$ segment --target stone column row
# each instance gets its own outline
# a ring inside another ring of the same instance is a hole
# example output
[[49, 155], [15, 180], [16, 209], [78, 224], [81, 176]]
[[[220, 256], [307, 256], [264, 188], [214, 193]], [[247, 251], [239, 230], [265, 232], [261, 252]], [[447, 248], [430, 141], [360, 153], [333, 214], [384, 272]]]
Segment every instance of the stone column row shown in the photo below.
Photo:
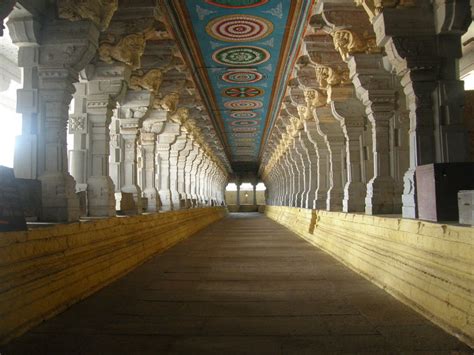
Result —
[[[117, 209], [128, 214], [220, 204], [224, 203], [223, 188], [227, 179], [226, 168], [214, 153], [220, 146], [210, 147], [186, 122], [173, 118], [178, 111], [176, 103], [164, 99], [178, 96], [169, 87], [162, 93], [158, 92], [162, 79], [162, 70], [149, 68], [142, 72], [136, 72], [141, 66], [140, 59], [144, 52], [146, 40], [153, 37], [154, 33], [117, 34], [114, 43], [99, 42], [100, 31], [106, 30], [119, 2], [109, 1], [109, 5], [81, 11], [83, 4], [77, 3], [77, 14], [61, 7], [63, 2], [58, 2], [58, 9], [52, 7], [41, 20], [23, 13], [12, 14], [9, 23], [13, 41], [19, 45], [19, 62], [24, 71], [24, 86], [18, 93], [18, 107], [23, 116], [23, 131], [17, 142], [15, 157], [15, 173], [18, 178], [39, 179], [42, 184], [42, 221], [76, 221], [80, 216], [103, 217], [115, 216]], [[74, 136], [73, 148], [67, 153], [67, 131]], [[69, 109], [74, 95], [73, 113], [69, 116]], [[155, 105], [155, 98], [159, 98], [160, 104]], [[93, 17], [91, 11], [101, 12]]]

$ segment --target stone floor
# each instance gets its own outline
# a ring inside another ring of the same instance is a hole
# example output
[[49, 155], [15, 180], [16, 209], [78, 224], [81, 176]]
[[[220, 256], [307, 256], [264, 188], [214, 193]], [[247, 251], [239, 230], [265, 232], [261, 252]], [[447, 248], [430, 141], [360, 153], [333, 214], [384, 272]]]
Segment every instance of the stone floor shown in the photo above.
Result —
[[323, 252], [317, 249], [279, 225], [259, 214], [234, 214], [153, 259], [116, 282], [50, 320], [45, 322], [0, 350], [2, 355], [17, 354], [200, 354], [284, 354], [379, 353], [472, 354], [469, 348]]

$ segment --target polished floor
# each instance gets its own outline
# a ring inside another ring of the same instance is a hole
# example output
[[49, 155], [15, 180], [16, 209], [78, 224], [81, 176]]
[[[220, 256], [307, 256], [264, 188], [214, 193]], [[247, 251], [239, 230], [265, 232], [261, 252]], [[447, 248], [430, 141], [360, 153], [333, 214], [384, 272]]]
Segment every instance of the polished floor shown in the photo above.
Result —
[[1, 355], [18, 354], [290, 354], [377, 353], [471, 354], [472, 350], [337, 261], [274, 222], [258, 214], [232, 214], [232, 215], [156, 257], [119, 280], [59, 315], [45, 322], [0, 350]]

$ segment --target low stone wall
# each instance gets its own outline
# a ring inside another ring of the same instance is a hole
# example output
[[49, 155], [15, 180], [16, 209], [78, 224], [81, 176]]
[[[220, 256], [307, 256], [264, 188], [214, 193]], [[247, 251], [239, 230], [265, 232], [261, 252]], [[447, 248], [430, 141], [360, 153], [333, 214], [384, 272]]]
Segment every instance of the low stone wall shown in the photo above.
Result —
[[225, 216], [227, 212], [224, 207], [211, 207], [122, 218], [112, 218], [84, 223], [76, 223], [23, 232], [0, 233], [0, 343], [4, 343], [45, 319], [50, 317], [108, 284], [153, 256], [195, 233]]
[[275, 206], [267, 206], [265, 212], [267, 216], [285, 226], [313, 244], [327, 252], [349, 267], [367, 278], [431, 320], [470, 345], [474, 346], [474, 227], [452, 226], [415, 220], [396, 218], [388, 218], [358, 214], [343, 213]]

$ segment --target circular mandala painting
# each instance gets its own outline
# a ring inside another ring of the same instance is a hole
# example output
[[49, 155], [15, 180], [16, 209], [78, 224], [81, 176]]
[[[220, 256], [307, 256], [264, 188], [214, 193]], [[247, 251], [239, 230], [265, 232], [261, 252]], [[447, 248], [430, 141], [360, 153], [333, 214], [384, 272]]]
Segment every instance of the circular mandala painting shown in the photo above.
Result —
[[255, 139], [253, 138], [236, 138], [235, 141], [235, 143], [240, 144], [250, 143], [254, 145], [255, 145]]
[[208, 3], [217, 6], [225, 8], [248, 8], [260, 6], [268, 2], [270, 0], [204, 0]]
[[234, 132], [256, 132], [257, 128], [255, 127], [248, 127], [242, 126], [244, 127], [233, 127], [232, 130]]
[[236, 119], [248, 119], [255, 118], [257, 117], [257, 113], [249, 111], [235, 111], [230, 114], [230, 117]]
[[270, 59], [270, 53], [266, 50], [262, 48], [251, 46], [233, 46], [231, 47], [227, 47], [217, 50], [212, 56], [214, 61], [220, 64], [232, 66], [242, 66], [255, 65], [263, 63]]
[[229, 71], [222, 75], [222, 80], [232, 83], [254, 83], [259, 81], [263, 79], [263, 75], [254, 70], [247, 70], [244, 69], [240, 70], [233, 70]]
[[232, 121], [230, 124], [233, 126], [254, 126], [258, 125], [258, 122], [255, 120], [235, 120], [237, 121]]
[[245, 138], [256, 137], [257, 133], [256, 132], [252, 133], [245, 133], [239, 132], [235, 132], [231, 134], [232, 137], [239, 138]]
[[261, 101], [253, 100], [237, 100], [233, 101], [225, 102], [224, 107], [225, 107], [232, 110], [247, 110], [258, 109], [263, 107], [263, 103]]
[[269, 21], [260, 17], [248, 15], [228, 15], [210, 21], [206, 27], [206, 32], [211, 36], [221, 41], [228, 42], [256, 41], [265, 38], [273, 32], [273, 24]]
[[223, 95], [234, 98], [248, 98], [257, 97], [263, 95], [264, 91], [261, 89], [253, 87], [231, 87], [233, 88], [228, 88], [223, 90]]

